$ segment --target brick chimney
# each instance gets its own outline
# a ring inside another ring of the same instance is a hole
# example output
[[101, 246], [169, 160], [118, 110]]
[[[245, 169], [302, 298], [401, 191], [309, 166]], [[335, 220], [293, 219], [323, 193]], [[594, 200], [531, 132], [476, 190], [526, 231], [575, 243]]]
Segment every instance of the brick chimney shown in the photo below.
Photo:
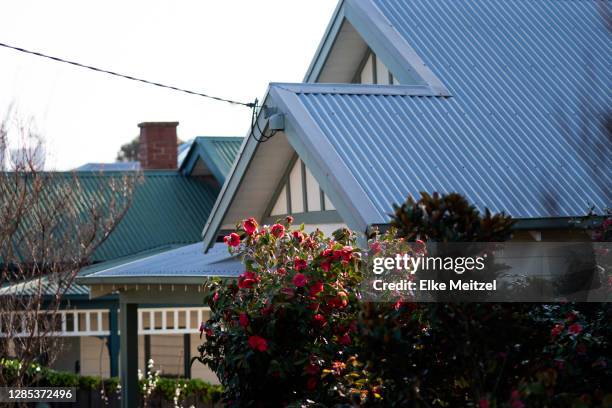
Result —
[[178, 122], [143, 122], [138, 125], [140, 129], [138, 158], [143, 170], [162, 169], [177, 169], [177, 130]]

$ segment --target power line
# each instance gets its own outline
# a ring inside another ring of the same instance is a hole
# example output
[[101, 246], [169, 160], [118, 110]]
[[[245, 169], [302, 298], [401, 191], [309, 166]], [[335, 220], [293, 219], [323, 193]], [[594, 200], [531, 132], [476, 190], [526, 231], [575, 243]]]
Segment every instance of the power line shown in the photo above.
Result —
[[210, 95], [160, 83], [115, 72], [87, 65], [57, 57], [52, 56], [18, 47], [9, 45], [4, 43], [0, 43], [0, 47], [2, 47], [25, 53], [53, 60], [57, 62], [64, 63], [98, 72], [107, 74], [122, 78], [144, 83], [189, 94], [203, 97], [218, 101], [224, 102], [236, 105], [241, 105], [253, 109], [257, 107], [257, 102], [247, 103], [233, 100]]

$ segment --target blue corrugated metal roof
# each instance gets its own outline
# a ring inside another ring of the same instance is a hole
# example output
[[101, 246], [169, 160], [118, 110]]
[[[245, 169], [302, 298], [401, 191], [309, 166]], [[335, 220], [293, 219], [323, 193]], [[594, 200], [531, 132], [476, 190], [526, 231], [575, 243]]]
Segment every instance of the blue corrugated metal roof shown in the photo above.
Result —
[[[310, 92], [295, 92], [297, 97], [337, 154], [377, 209], [380, 223], [386, 221], [394, 203], [402, 202], [408, 194], [418, 195], [419, 191], [460, 192], [478, 206], [506, 212], [517, 218], [576, 216], [584, 215], [592, 204], [601, 211], [611, 203], [612, 168], [610, 164], [611, 150], [605, 126], [597, 115], [567, 115], [560, 124], [558, 116], [523, 108], [520, 113], [492, 109], [487, 114], [470, 102], [462, 103], [462, 98], [444, 98], [358, 93], [317, 93], [318, 85], [309, 85]], [[584, 134], [584, 123], [588, 123], [588, 133]]]
[[216, 244], [208, 253], [204, 254], [204, 249], [201, 243], [197, 243], [115, 266], [82, 276], [78, 280], [80, 284], [119, 283], [123, 284], [132, 283], [158, 283], [162, 282], [175, 284], [194, 283], [202, 283], [204, 278], [213, 276], [232, 277], [237, 276], [244, 271], [244, 266], [241, 261], [228, 253], [227, 246], [223, 243]]
[[[266, 102], [286, 113], [286, 137], [326, 191], [346, 222], [354, 229], [387, 222], [394, 203], [403, 202], [408, 194], [418, 195], [420, 191], [459, 192], [482, 208], [506, 212], [517, 218], [537, 218], [583, 216], [592, 204], [600, 213], [612, 203], [612, 146], [608, 129], [611, 103], [610, 82], [612, 76], [610, 35], [596, 1], [431, 0], [347, 0], [335, 18], [348, 18], [381, 59], [397, 76], [398, 70], [418, 72], [428, 89], [402, 86], [325, 85], [309, 84], [271, 84]], [[205, 244], [211, 244], [249, 166], [239, 165], [223, 190], [204, 232]], [[306, 79], [312, 81], [330, 49], [322, 46]], [[259, 150], [251, 139], [247, 141], [248, 152], [240, 160], [248, 164]], [[441, 97], [436, 80], [449, 90], [451, 97]], [[417, 70], [419, 62], [429, 70]]]
[[383, 215], [391, 210], [390, 203], [402, 201], [407, 193], [416, 194], [420, 191], [459, 191], [481, 206], [487, 206], [497, 211], [504, 210], [516, 217], [547, 217], [584, 215], [592, 204], [600, 210], [611, 204], [611, 145], [606, 126], [611, 106], [610, 81], [612, 77], [610, 33], [595, 1], [568, 1], [372, 0], [392, 25], [448, 88], [453, 98], [433, 98], [396, 96], [316, 94], [316, 87], [309, 93], [299, 94], [299, 98]]
[[131, 161], [129, 162], [124, 162], [102, 163], [87, 163], [76, 168], [75, 171], [122, 171], [139, 170], [141, 167], [139, 162], [135, 161]]

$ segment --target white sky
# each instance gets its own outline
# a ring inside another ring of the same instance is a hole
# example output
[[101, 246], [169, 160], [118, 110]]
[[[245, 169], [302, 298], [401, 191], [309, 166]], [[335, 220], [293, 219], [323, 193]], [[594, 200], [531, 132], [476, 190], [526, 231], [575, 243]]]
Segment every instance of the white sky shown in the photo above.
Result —
[[[301, 82], [336, 4], [336, 0], [317, 0], [299, 1], [277, 0], [254, 1], [242, 0], [202, 1], [189, 0], [69, 1], [22, 0], [3, 3], [0, 18], [0, 42], [127, 74], [227, 98], [248, 101], [262, 97], [269, 82]], [[179, 121], [178, 136], [185, 140], [198, 135], [246, 135], [251, 115], [248, 108], [230, 105], [110, 76], [0, 48], [0, 114], [4, 114], [11, 102], [15, 104], [21, 116], [32, 116], [46, 140], [48, 154], [47, 165], [53, 168], [70, 169], [87, 162], [113, 162], [120, 145], [138, 135], [137, 124], [144, 121]]]

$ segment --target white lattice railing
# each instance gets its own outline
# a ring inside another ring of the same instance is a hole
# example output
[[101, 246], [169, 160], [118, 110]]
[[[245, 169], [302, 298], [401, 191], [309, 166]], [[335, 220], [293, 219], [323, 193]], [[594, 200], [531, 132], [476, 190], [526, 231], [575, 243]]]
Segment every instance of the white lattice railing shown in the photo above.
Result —
[[[138, 308], [138, 334], [168, 334], [197, 333], [201, 322], [207, 318], [209, 308], [201, 307], [178, 307], [174, 308]], [[81, 336], [110, 336], [109, 309], [76, 309], [74, 310], [59, 310], [56, 315], [57, 322], [54, 329], [47, 334], [54, 336], [70, 337]], [[32, 316], [26, 312], [5, 312], [0, 316], [4, 320], [0, 326], [0, 337], [7, 337], [6, 329], [8, 324], [13, 328], [14, 336], [19, 337], [30, 336], [32, 331], [28, 328], [27, 319]]]

